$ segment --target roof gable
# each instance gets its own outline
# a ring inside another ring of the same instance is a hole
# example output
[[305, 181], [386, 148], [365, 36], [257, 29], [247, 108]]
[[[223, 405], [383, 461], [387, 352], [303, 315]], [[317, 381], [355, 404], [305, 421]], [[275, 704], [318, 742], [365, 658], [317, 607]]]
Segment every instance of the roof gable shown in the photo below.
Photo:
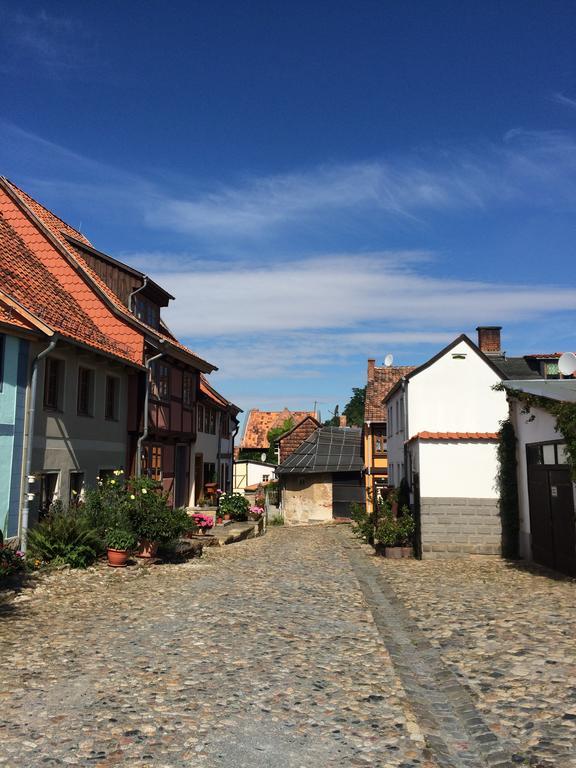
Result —
[[364, 416], [364, 422], [383, 422], [387, 421], [387, 410], [384, 404], [384, 400], [387, 395], [398, 382], [404, 377], [408, 375], [414, 370], [414, 366], [386, 366], [384, 367], [374, 367], [372, 377], [369, 376], [366, 387], [366, 394]]

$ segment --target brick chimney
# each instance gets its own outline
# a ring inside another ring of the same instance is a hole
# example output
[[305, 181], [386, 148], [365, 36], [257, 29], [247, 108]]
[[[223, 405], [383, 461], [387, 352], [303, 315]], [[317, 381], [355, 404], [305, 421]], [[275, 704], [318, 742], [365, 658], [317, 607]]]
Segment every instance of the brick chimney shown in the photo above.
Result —
[[502, 326], [480, 326], [476, 328], [478, 335], [478, 348], [484, 353], [488, 355], [501, 355], [501, 334]]
[[347, 425], [347, 419], [346, 415], [343, 415], [339, 416], [339, 426], [342, 427], [346, 427]]
[[368, 359], [367, 379], [369, 383], [370, 382], [374, 380], [375, 359]]

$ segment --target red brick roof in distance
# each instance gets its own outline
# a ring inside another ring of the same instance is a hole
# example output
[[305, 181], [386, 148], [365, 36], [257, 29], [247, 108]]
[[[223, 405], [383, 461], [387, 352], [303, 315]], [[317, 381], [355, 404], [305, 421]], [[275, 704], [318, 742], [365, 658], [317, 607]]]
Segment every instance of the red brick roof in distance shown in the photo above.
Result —
[[387, 409], [383, 402], [385, 397], [401, 378], [414, 370], [415, 366], [392, 366], [376, 367], [373, 359], [368, 360], [368, 370], [364, 418], [365, 422], [387, 422]]
[[411, 440], [460, 440], [469, 441], [476, 440], [493, 441], [498, 440], [498, 433], [478, 432], [434, 432], [422, 431], [411, 437]]
[[303, 419], [308, 416], [316, 417], [316, 413], [312, 411], [290, 411], [287, 407], [282, 411], [261, 411], [258, 409], [252, 409], [249, 413], [246, 422], [242, 439], [239, 447], [243, 449], [269, 449], [269, 443], [267, 437], [268, 432], [272, 429], [282, 426], [287, 419], [292, 418], [296, 425]]

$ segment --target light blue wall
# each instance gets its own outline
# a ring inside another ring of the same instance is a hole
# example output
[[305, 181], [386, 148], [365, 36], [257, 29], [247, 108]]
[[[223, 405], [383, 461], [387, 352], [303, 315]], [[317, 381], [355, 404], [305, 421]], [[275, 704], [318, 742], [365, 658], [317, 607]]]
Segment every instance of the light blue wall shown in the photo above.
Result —
[[28, 341], [5, 335], [4, 346], [3, 374], [0, 388], [0, 526], [5, 536], [16, 536], [18, 532], [18, 523], [25, 412], [25, 402], [29, 345]]

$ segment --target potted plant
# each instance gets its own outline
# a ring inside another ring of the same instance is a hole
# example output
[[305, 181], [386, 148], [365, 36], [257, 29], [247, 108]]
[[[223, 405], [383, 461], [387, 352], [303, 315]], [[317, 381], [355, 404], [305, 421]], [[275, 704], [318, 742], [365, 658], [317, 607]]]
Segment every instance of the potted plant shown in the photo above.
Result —
[[412, 543], [415, 527], [414, 519], [407, 506], [403, 506], [401, 516], [395, 517], [391, 508], [386, 508], [379, 520], [375, 533], [375, 539], [377, 543], [377, 551], [383, 547], [385, 557], [394, 558], [411, 557], [413, 553], [413, 547]]
[[147, 477], [131, 478], [128, 482], [128, 514], [131, 526], [139, 541], [137, 556], [147, 558], [155, 557], [159, 543], [167, 542], [181, 535], [184, 531], [175, 530], [174, 517], [179, 515], [179, 511], [170, 509], [167, 498], [167, 494], [163, 492], [161, 484]]
[[[243, 494], [235, 493], [231, 493], [229, 494], [222, 494], [220, 497], [220, 510], [225, 519], [231, 519], [237, 521], [244, 521], [248, 520], [250, 505], [248, 500]], [[229, 514], [229, 518], [225, 517]]]
[[107, 557], [109, 566], [114, 567], [126, 567], [129, 554], [136, 546], [137, 542], [136, 536], [129, 530], [117, 528], [111, 528], [106, 534]]
[[194, 523], [197, 527], [199, 535], [203, 535], [209, 531], [213, 527], [214, 523], [214, 519], [212, 516], [206, 515], [202, 513], [194, 513], [191, 517]]

